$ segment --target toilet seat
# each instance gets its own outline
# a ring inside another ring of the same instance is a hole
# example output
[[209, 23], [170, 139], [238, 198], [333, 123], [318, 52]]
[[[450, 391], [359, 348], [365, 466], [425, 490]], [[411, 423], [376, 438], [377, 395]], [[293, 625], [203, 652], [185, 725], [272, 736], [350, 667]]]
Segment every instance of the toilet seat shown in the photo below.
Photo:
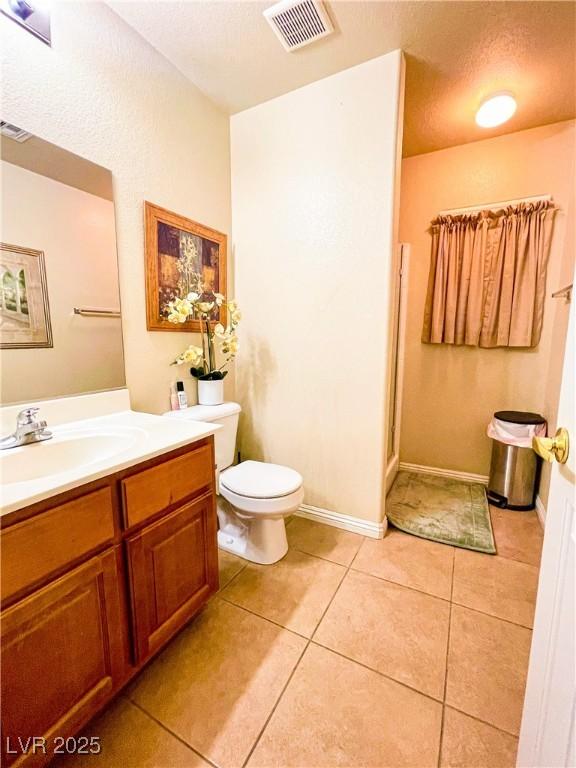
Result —
[[220, 484], [230, 491], [238, 495], [253, 498], [269, 499], [286, 496], [298, 490], [303, 485], [303, 477], [293, 469], [280, 465], [256, 461], [248, 460], [221, 472]]
[[239, 511], [247, 513], [251, 516], [274, 517], [281, 517], [298, 508], [303, 500], [303, 479], [299, 473], [287, 467], [255, 461], [247, 461], [220, 472], [219, 483], [220, 494]]

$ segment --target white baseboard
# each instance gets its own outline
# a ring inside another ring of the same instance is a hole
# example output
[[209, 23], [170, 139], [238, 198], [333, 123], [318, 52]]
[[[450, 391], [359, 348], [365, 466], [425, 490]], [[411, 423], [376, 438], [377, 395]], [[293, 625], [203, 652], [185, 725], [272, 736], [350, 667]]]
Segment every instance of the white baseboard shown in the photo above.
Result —
[[545, 528], [546, 514], [546, 508], [540, 496], [536, 495], [535, 506], [536, 512], [542, 528], [543, 529]]
[[415, 472], [439, 476], [459, 480], [487, 485], [489, 478], [488, 476], [464, 472], [409, 463], [400, 461], [399, 466], [400, 470]]
[[295, 514], [297, 516], [369, 537], [379, 539], [383, 538], [387, 528], [387, 519], [379, 523], [366, 520], [360, 518], [305, 504], [303, 504]]

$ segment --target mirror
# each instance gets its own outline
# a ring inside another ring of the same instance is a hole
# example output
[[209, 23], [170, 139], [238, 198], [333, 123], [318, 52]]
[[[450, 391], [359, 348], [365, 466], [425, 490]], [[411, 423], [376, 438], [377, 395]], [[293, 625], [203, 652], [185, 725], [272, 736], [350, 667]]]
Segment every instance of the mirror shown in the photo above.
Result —
[[0, 125], [1, 174], [2, 186], [0, 264], [0, 384], [2, 405], [125, 387], [112, 178], [109, 171], [3, 121]]

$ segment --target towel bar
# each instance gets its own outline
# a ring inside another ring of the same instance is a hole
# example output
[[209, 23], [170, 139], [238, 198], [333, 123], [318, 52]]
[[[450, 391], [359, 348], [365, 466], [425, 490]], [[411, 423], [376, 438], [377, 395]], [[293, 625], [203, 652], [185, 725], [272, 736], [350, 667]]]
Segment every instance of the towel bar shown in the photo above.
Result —
[[74, 313], [83, 316], [101, 317], [114, 318], [121, 318], [121, 313], [117, 310], [94, 309], [88, 308], [82, 308], [74, 307]]

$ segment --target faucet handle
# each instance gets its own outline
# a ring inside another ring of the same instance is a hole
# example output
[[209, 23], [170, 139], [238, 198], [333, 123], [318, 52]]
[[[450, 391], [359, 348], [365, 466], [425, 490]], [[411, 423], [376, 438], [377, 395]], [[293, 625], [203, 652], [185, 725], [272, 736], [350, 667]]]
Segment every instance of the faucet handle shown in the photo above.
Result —
[[36, 422], [36, 415], [40, 409], [39, 407], [29, 407], [19, 412], [17, 418], [17, 426], [23, 426], [33, 424]]

